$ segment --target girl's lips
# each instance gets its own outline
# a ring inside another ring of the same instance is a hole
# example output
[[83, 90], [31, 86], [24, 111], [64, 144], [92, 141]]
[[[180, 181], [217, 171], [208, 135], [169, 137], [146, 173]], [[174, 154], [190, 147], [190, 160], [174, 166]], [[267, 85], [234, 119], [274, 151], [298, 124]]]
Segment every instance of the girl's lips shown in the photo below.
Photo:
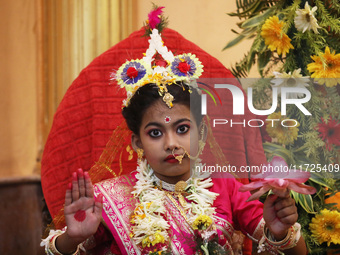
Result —
[[164, 161], [166, 161], [168, 163], [176, 163], [177, 162], [178, 164], [178, 160], [174, 157], [179, 156], [175, 154], [174, 155], [170, 155], [165, 158]]

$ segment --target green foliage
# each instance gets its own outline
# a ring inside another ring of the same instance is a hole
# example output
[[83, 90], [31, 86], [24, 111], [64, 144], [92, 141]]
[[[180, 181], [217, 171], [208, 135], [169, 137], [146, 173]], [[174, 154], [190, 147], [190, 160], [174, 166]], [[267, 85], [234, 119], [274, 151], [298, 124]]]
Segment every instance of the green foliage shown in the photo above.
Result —
[[243, 59], [239, 62], [236, 63], [231, 69], [232, 74], [236, 77], [241, 77], [239, 78], [245, 77], [249, 76], [248, 75], [249, 70], [247, 69], [248, 63], [248, 55], [245, 55]]
[[243, 18], [247, 19], [252, 17], [256, 15], [257, 13], [261, 13], [262, 11], [275, 4], [275, 1], [264, 0], [260, 1], [256, 0], [236, 0], [237, 9], [237, 13], [228, 13], [228, 15], [233, 16], [238, 16], [239, 18]]
[[340, 32], [340, 24], [339, 15], [332, 15], [326, 8], [323, 1], [317, 0], [315, 0], [316, 5], [318, 8], [319, 15], [318, 16], [320, 19], [320, 23], [319, 25], [323, 27], [328, 28], [329, 32], [333, 32], [337, 34], [339, 34]]
[[[288, 74], [300, 68], [302, 76], [310, 76], [307, 66], [313, 61], [311, 56], [323, 54], [327, 46], [338, 55], [340, 51], [340, 2], [336, 0], [321, 1], [321, 0], [307, 1], [311, 7], [317, 6], [315, 17], [319, 26], [316, 34], [312, 29], [304, 32], [297, 30], [294, 20], [298, 9], [303, 9], [307, 0], [280, 0], [274, 1], [236, 0], [237, 11], [228, 15], [239, 17], [240, 21], [238, 25], [241, 32], [235, 32], [238, 36], [226, 45], [225, 49], [231, 48], [243, 39], [253, 40], [249, 51], [231, 70], [236, 77], [246, 77], [252, 67], [257, 64], [258, 74], [271, 79], [258, 79], [252, 86], [253, 103], [256, 109], [270, 109], [272, 102], [272, 96], [271, 81], [274, 71]], [[340, 146], [331, 144], [321, 136], [320, 126], [332, 119], [340, 123], [340, 91], [339, 86], [330, 88], [316, 83], [311, 79], [308, 86], [311, 96], [310, 100], [302, 105], [313, 115], [308, 117], [296, 106], [288, 106], [286, 117], [300, 122], [298, 137], [293, 144], [285, 145], [275, 141], [263, 143], [263, 148], [269, 161], [274, 156], [279, 156], [285, 159], [288, 165], [292, 165], [304, 171], [309, 171], [311, 176], [307, 184], [316, 188], [316, 194], [305, 196], [292, 191], [292, 195], [297, 202], [299, 214], [299, 222], [302, 227], [302, 233], [306, 241], [310, 254], [325, 254], [328, 248], [327, 244], [318, 244], [311, 235], [309, 225], [316, 212], [325, 209], [334, 209], [334, 205], [325, 203], [325, 198], [340, 191], [340, 181], [334, 173], [327, 168], [340, 164]], [[294, 48], [289, 51], [286, 56], [282, 56], [268, 49], [261, 34], [262, 27], [267, 18], [277, 15], [281, 21], [285, 22], [282, 32], [289, 37]]]

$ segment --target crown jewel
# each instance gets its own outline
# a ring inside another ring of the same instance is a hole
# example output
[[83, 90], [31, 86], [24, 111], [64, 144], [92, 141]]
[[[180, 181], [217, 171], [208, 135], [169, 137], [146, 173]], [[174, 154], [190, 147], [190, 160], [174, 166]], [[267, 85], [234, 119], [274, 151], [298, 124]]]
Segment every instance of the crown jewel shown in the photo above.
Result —
[[[197, 87], [196, 79], [200, 77], [203, 71], [203, 65], [195, 55], [190, 53], [186, 53], [175, 56], [173, 54], [164, 44], [159, 29], [163, 27], [166, 22], [162, 14], [162, 9], [165, 7], [155, 7], [154, 10], [149, 13], [148, 18], [146, 31], [151, 31], [151, 33], [146, 33], [150, 35], [149, 43], [149, 47], [144, 54], [143, 59], [128, 60], [116, 72], [111, 74], [111, 79], [117, 81], [121, 88], [125, 88], [127, 95], [127, 99], [123, 101], [123, 107], [128, 106], [130, 100], [138, 89], [139, 88], [147, 84], [152, 83], [157, 84], [160, 96], [170, 109], [173, 105], [174, 97], [167, 91], [167, 86], [177, 82], [181, 82], [188, 85], [191, 89]], [[156, 59], [156, 57], [161, 57], [162, 59]]]

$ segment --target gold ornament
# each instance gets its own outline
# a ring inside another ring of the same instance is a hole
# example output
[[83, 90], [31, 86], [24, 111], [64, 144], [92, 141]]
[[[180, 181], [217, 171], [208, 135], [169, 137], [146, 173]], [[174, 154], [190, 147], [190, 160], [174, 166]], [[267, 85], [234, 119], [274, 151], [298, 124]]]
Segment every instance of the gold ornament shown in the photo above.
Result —
[[144, 154], [144, 150], [140, 148], [137, 149], [137, 154], [138, 160], [142, 160]]
[[180, 192], [180, 193], [184, 192], [187, 186], [187, 183], [184, 181], [178, 181], [175, 185], [175, 192]]
[[184, 181], [180, 181], [175, 184], [175, 194], [177, 195], [179, 203], [184, 207], [187, 205], [187, 201], [185, 199], [182, 194], [185, 190], [187, 186], [187, 183]]
[[166, 103], [169, 108], [172, 108], [173, 104], [174, 96], [172, 95], [168, 92], [166, 92], [163, 97], [163, 101]]
[[127, 145], [126, 150], [129, 154], [128, 159], [129, 161], [133, 159], [133, 149], [129, 147], [131, 146]]

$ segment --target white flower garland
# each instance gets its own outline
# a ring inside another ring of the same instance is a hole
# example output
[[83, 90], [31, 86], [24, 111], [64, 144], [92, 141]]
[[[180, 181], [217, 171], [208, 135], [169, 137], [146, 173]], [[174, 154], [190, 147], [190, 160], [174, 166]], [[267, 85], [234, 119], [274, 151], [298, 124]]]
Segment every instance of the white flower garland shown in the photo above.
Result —
[[144, 57], [143, 58], [144, 61], [149, 64], [149, 67], [152, 68], [151, 64], [153, 60], [153, 57], [156, 53], [157, 52], [162, 56], [164, 60], [171, 62], [173, 61], [174, 57], [173, 53], [170, 51], [168, 49], [164, 44], [160, 35], [157, 29], [153, 29], [148, 42], [149, 42], [149, 47], [146, 52]]
[[[132, 233], [131, 235], [137, 244], [141, 244], [143, 248], [153, 246], [160, 243], [167, 243], [169, 240], [168, 230], [171, 226], [164, 218], [165, 211], [164, 200], [166, 192], [155, 187], [156, 179], [153, 171], [148, 165], [146, 160], [139, 162], [136, 176], [137, 180], [132, 193], [139, 201], [136, 205], [131, 221], [132, 225], [131, 229]], [[186, 198], [192, 202], [183, 207], [188, 216], [188, 223], [192, 226], [196, 219], [199, 217], [205, 216], [206, 218], [213, 219], [215, 212], [215, 208], [211, 206], [218, 195], [219, 194], [206, 190], [213, 185], [211, 178], [206, 178], [209, 176], [195, 173], [189, 181], [186, 191], [190, 194]]]

